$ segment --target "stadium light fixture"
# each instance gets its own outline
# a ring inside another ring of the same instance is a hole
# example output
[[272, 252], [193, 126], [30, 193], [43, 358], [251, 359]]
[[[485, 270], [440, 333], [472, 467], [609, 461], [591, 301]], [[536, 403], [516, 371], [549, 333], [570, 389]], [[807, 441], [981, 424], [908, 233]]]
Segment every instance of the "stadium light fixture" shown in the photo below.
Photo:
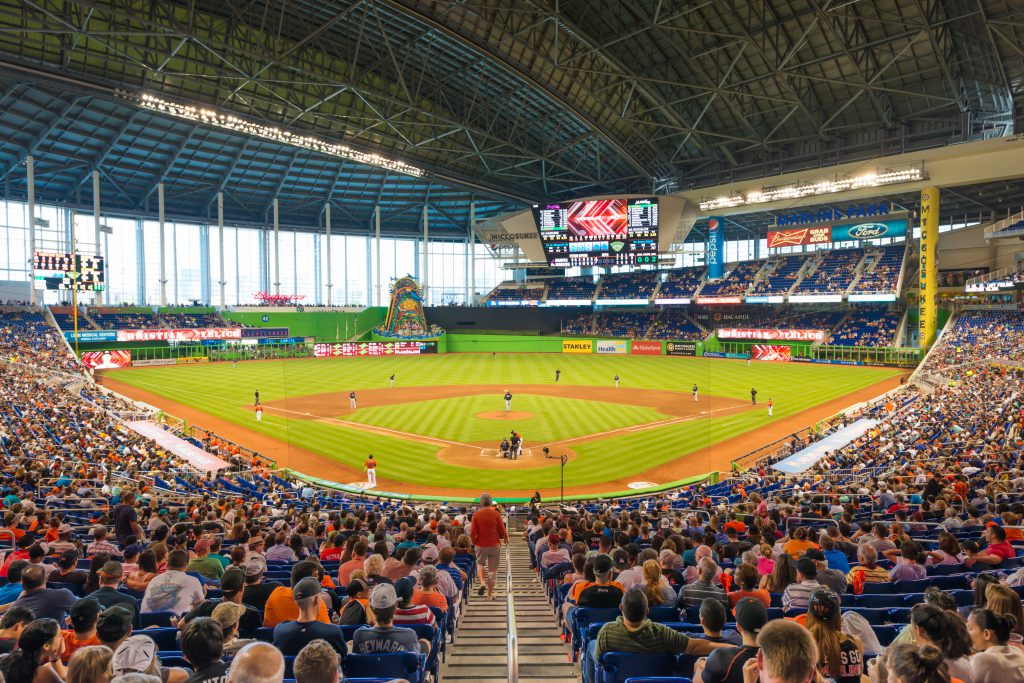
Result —
[[702, 211], [713, 211], [725, 208], [762, 204], [780, 200], [793, 199], [838, 193], [856, 189], [880, 187], [903, 183], [920, 181], [929, 178], [922, 164], [898, 169], [882, 169], [858, 175], [839, 176], [814, 182], [800, 181], [792, 184], [768, 187], [743, 193], [737, 192], [721, 197], [701, 200], [699, 206]]
[[141, 107], [179, 118], [204, 124], [280, 143], [302, 148], [356, 162], [382, 168], [388, 171], [421, 178], [427, 173], [422, 169], [399, 160], [391, 159], [375, 153], [369, 153], [354, 149], [346, 145], [330, 142], [302, 133], [296, 133], [269, 125], [249, 121], [227, 113], [219, 112], [211, 108], [178, 103], [147, 94], [138, 96], [129, 94], [127, 98], [132, 100]]

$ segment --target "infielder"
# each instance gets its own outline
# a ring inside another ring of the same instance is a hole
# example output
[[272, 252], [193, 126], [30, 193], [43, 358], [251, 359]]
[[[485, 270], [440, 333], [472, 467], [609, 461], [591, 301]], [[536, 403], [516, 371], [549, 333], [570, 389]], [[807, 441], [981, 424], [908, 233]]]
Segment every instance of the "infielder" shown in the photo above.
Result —
[[557, 383], [559, 381], [560, 377], [560, 369], [556, 369], [555, 374], [555, 383]]
[[376, 477], [375, 473], [376, 463], [373, 454], [369, 454], [367, 459], [364, 463], [364, 469], [367, 475], [367, 487], [372, 488], [376, 486]]
[[614, 377], [614, 382], [615, 388], [619, 388], [620, 379], [618, 375], [616, 373]]
[[257, 389], [254, 393], [254, 405], [258, 406], [260, 403], [259, 392]]
[[768, 414], [770, 417], [773, 415], [773, 411], [774, 405], [772, 399], [769, 399], [767, 403], [768, 410]]
[[509, 412], [511, 408], [512, 394], [507, 390], [504, 396], [504, 398], [506, 409], [505, 407], [506, 412]]
[[390, 387], [393, 388], [395, 384], [395, 374], [391, 374], [389, 378], [390, 383]]
[[263, 410], [262, 406], [258, 405], [257, 405], [255, 409], [256, 418], [257, 422], [261, 422], [263, 411]]
[[349, 401], [350, 409], [355, 410], [357, 406], [356, 399], [356, 391], [351, 391], [349, 395]]
[[698, 402], [698, 385], [695, 383], [692, 388], [692, 393], [694, 402]]

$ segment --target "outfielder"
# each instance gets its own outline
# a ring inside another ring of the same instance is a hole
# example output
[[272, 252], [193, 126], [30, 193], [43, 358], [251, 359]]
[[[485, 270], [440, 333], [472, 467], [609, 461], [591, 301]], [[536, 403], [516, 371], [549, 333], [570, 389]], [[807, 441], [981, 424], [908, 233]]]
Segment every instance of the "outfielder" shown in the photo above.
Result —
[[357, 406], [356, 399], [356, 391], [351, 391], [349, 395], [349, 401], [350, 409], [355, 410]]

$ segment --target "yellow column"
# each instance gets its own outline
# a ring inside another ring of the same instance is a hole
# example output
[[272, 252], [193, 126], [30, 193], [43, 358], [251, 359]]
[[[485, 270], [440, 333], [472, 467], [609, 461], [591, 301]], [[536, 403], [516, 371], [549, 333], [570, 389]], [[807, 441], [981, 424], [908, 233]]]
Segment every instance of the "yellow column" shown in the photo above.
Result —
[[939, 214], [940, 188], [930, 187], [922, 191], [920, 204], [921, 228], [919, 258], [920, 263], [919, 284], [919, 347], [924, 348], [930, 347], [935, 339], [937, 331], [937, 304], [938, 292], [937, 275], [938, 269], [937, 257], [939, 234]]

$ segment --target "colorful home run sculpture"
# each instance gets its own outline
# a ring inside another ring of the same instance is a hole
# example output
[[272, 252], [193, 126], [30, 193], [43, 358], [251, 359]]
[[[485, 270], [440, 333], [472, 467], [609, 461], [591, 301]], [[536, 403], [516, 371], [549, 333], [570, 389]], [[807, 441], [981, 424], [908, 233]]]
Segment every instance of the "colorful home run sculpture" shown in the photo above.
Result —
[[424, 315], [423, 302], [418, 283], [412, 277], [401, 277], [391, 284], [391, 301], [384, 325], [375, 330], [378, 336], [409, 339], [433, 338], [445, 333], [439, 327], [428, 325]]

